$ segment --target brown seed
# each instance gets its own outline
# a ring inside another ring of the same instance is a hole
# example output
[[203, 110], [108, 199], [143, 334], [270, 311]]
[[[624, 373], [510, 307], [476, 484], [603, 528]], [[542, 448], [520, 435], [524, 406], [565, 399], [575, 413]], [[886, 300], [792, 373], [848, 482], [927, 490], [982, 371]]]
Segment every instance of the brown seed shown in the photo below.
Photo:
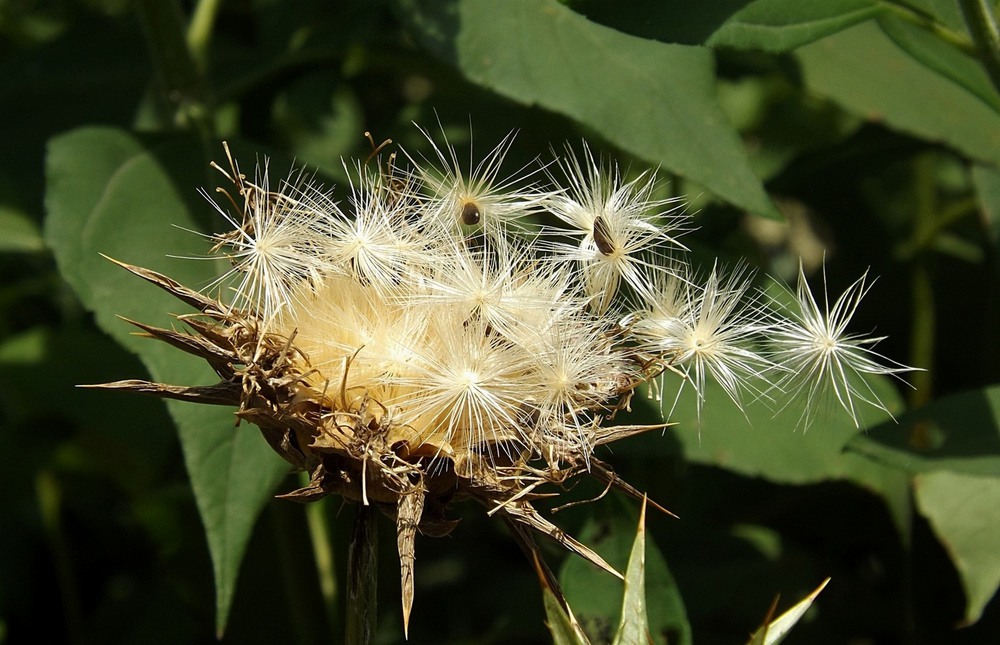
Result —
[[477, 203], [473, 201], [468, 201], [463, 204], [461, 215], [461, 222], [466, 225], [473, 225], [478, 224], [481, 220], [481, 212]]
[[615, 245], [612, 239], [607, 225], [601, 216], [597, 216], [594, 221], [593, 228], [593, 237], [599, 251], [604, 255], [612, 255], [615, 251]]

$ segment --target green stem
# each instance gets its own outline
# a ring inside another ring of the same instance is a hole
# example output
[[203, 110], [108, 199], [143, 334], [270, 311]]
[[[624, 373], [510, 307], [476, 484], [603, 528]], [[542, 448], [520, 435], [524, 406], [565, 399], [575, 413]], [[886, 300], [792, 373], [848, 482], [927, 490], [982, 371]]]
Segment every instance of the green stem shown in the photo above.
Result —
[[911, 260], [921, 254], [932, 250], [937, 237], [957, 222], [967, 217], [977, 215], [979, 211], [979, 202], [974, 198], [968, 198], [956, 202], [944, 210], [931, 221], [923, 223], [922, 227], [916, 229], [911, 237], [898, 245], [896, 249], [896, 256], [900, 261]]
[[348, 554], [348, 559], [345, 628], [345, 641], [347, 645], [368, 645], [374, 641], [377, 619], [377, 551], [376, 510], [368, 505], [359, 504], [357, 508], [353, 533]]
[[[318, 501], [310, 503], [305, 506], [306, 519], [312, 546], [314, 559], [327, 620], [331, 632], [338, 623], [337, 616], [337, 587], [331, 535], [327, 522], [327, 515], [328, 505], [325, 498]], [[308, 484], [308, 473], [303, 473], [303, 478]]]
[[915, 389], [911, 391], [909, 405], [913, 408], [921, 407], [931, 399], [933, 384], [933, 356], [936, 321], [933, 289], [931, 281], [931, 272], [928, 265], [930, 258], [923, 254], [914, 263], [911, 278], [911, 290], [913, 302], [913, 315], [911, 333], [911, 364], [922, 367], [925, 371], [912, 372], [911, 383]]
[[967, 26], [977, 47], [977, 53], [983, 64], [995, 88], [1000, 92], [1000, 28], [998, 28], [997, 19], [990, 3], [986, 0], [958, 0]]
[[221, 2], [217, 0], [199, 0], [192, 15], [187, 31], [187, 46], [200, 71], [204, 72], [207, 63], [208, 49]]
[[[919, 407], [931, 399], [935, 322], [935, 306], [930, 267], [931, 255], [925, 250], [920, 250], [913, 256], [911, 276], [911, 289], [913, 310], [911, 324], [911, 350], [910, 363], [927, 371], [914, 372], [911, 383], [915, 387], [910, 396], [910, 407]], [[937, 201], [934, 173], [935, 157], [931, 154], [925, 154], [916, 158], [914, 166], [914, 181], [916, 188], [917, 207], [914, 216], [914, 226], [911, 236], [913, 245], [917, 248], [922, 248], [921, 241], [927, 236], [926, 232], [935, 228]]]
[[82, 643], [86, 641], [83, 615], [70, 549], [61, 522], [61, 489], [55, 474], [43, 469], [36, 477], [35, 485], [41, 519], [53, 558], [57, 584], [63, 607], [67, 632], [67, 642], [72, 643]]
[[145, 36], [161, 86], [161, 102], [168, 110], [173, 126], [183, 128], [194, 127], [206, 142], [212, 138], [213, 127], [204, 80], [188, 46], [184, 31], [184, 20], [182, 12], [174, 0], [136, 0], [135, 6], [137, 15]]
[[324, 632], [322, 628], [321, 607], [310, 579], [314, 568], [314, 562], [310, 556], [302, 523], [301, 507], [286, 503], [270, 504], [269, 512], [280, 562], [280, 569], [288, 602], [290, 621], [290, 629], [294, 642], [305, 644], [321, 643], [329, 640], [329, 632]]

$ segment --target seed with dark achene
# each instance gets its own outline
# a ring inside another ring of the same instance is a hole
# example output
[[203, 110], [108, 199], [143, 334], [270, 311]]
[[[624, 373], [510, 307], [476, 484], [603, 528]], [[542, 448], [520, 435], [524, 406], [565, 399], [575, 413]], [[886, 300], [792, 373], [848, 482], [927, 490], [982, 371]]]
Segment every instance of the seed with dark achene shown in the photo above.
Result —
[[479, 223], [481, 219], [481, 213], [477, 203], [473, 201], [464, 202], [461, 213], [461, 220], [464, 225], [474, 225]]
[[593, 228], [593, 239], [599, 251], [604, 255], [611, 255], [615, 252], [615, 247], [606, 223], [601, 216], [597, 216], [594, 221]]

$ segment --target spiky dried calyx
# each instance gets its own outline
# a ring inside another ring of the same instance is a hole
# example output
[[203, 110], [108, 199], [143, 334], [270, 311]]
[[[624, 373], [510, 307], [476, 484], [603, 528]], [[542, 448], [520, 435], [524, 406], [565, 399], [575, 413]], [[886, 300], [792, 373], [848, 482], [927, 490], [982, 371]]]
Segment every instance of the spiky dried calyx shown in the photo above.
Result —
[[[529, 553], [537, 551], [528, 529], [542, 533], [612, 574], [620, 575], [598, 555], [547, 520], [532, 505], [542, 484], [561, 484], [583, 472], [638, 498], [642, 496], [601, 460], [555, 443], [531, 446], [514, 441], [499, 449], [494, 440], [462, 450], [402, 440], [387, 414], [372, 414], [370, 408], [384, 409], [381, 403], [366, 396], [348, 396], [342, 383], [318, 390], [308, 382], [312, 364], [292, 338], [261, 330], [258, 318], [200, 294], [156, 272], [116, 261], [119, 266], [154, 284], [200, 311], [178, 317], [190, 331], [163, 329], [128, 320], [148, 335], [208, 361], [221, 380], [210, 386], [179, 386], [129, 379], [96, 387], [120, 389], [185, 401], [237, 407], [236, 418], [256, 424], [271, 447], [295, 468], [311, 473], [309, 485], [278, 497], [307, 503], [333, 493], [352, 501], [375, 506], [396, 521], [403, 593], [404, 620], [408, 620], [413, 597], [413, 572], [416, 532], [431, 536], [447, 536], [458, 522], [445, 516], [448, 504], [471, 498], [513, 525], [515, 537]], [[602, 445], [661, 426], [599, 426], [594, 424], [590, 446]], [[626, 401], [637, 380], [620, 380], [617, 395]]]
[[[741, 408], [746, 394], [765, 401], [784, 388], [807, 394], [807, 409], [829, 387], [855, 420], [853, 401], [882, 405], [854, 382], [862, 374], [894, 374], [910, 368], [882, 365], [866, 339], [842, 334], [863, 289], [823, 316], [801, 276], [798, 301], [805, 313], [774, 311], [750, 285], [750, 272], [713, 269], [703, 285], [679, 253], [686, 250], [675, 237], [690, 227], [669, 199], [656, 198], [657, 182], [651, 173], [628, 182], [589, 153], [557, 162], [570, 188], [519, 185], [539, 173], [499, 181], [497, 173], [508, 139], [466, 177], [453, 150], [436, 155], [444, 169], [399, 169], [392, 160], [386, 165], [354, 164], [347, 209], [300, 174], [270, 190], [265, 167], [249, 182], [231, 158], [228, 171], [216, 166], [236, 186], [226, 208], [215, 206], [235, 230], [211, 236], [213, 251], [229, 259], [234, 267], [210, 286], [230, 295], [224, 301], [203, 295], [147, 269], [121, 264], [199, 311], [180, 317], [189, 331], [159, 329], [136, 323], [145, 333], [207, 360], [221, 379], [215, 386], [186, 387], [129, 380], [103, 386], [238, 408], [236, 418], [257, 424], [274, 451], [310, 475], [309, 485], [283, 496], [305, 502], [330, 494], [379, 508], [397, 522], [405, 625], [411, 609], [415, 534], [444, 535], [454, 527], [445, 510], [455, 500], [472, 498], [506, 521], [522, 547], [539, 562], [533, 534], [544, 533], [607, 571], [615, 571], [596, 554], [554, 526], [533, 508], [545, 484], [558, 486], [582, 473], [641, 498], [593, 453], [594, 448], [656, 427], [606, 425], [639, 385], [657, 379], [660, 393], [668, 374], [693, 387], [700, 413], [709, 377]], [[568, 231], [525, 221], [541, 212], [572, 227]], [[817, 354], [816, 337], [834, 349]]]

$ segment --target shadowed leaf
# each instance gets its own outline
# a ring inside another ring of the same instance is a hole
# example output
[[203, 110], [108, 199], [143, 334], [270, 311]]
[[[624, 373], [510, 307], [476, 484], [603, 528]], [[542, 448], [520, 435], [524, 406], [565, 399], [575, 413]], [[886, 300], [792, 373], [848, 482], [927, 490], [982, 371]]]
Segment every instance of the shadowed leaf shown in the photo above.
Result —
[[[51, 140], [48, 151], [46, 204], [48, 211], [45, 234], [63, 274], [88, 308], [94, 311], [99, 326], [121, 344], [138, 354], [157, 382], [211, 386], [218, 380], [203, 360], [189, 356], [164, 343], [136, 337], [119, 315], [151, 324], [169, 325], [171, 312], [185, 309], [184, 304], [100, 257], [101, 252], [145, 266], [162, 268], [187, 286], [202, 287], [216, 275], [218, 267], [209, 261], [167, 259], [168, 254], [198, 256], [206, 253], [206, 241], [177, 227], [199, 230], [199, 212], [213, 212], [196, 194], [196, 188], [208, 181], [201, 148], [193, 139], [143, 139], [121, 130], [95, 127], [77, 130]], [[234, 410], [169, 401], [167, 406], [176, 423], [198, 507], [205, 527], [215, 573], [218, 632], [224, 631], [241, 562], [256, 519], [289, 467], [269, 449], [254, 427], [235, 428]], [[136, 432], [142, 431], [141, 420], [136, 420]]]

